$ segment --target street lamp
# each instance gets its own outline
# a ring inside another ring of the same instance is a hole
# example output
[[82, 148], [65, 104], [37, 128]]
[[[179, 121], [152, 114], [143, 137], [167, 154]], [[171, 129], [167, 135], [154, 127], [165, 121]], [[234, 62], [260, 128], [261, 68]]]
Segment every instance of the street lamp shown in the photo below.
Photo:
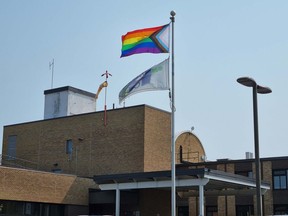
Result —
[[253, 105], [254, 125], [254, 138], [255, 158], [256, 178], [256, 190], [257, 194], [256, 198], [257, 202], [257, 210], [256, 215], [261, 216], [263, 215], [262, 209], [262, 205], [261, 184], [261, 170], [260, 166], [259, 147], [259, 142], [258, 125], [257, 94], [257, 93], [262, 94], [268, 94], [272, 92], [271, 88], [261, 86], [257, 84], [255, 80], [249, 77], [242, 77], [237, 79], [237, 82], [247, 87], [252, 87], [253, 91]]

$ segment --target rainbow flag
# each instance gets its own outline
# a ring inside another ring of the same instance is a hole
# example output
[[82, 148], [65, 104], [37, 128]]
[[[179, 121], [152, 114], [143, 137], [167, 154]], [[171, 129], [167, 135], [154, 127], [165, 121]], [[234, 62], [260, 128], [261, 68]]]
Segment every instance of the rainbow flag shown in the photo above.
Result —
[[134, 54], [147, 53], [168, 53], [169, 51], [169, 42], [170, 24], [169, 24], [161, 26], [136, 30], [129, 32], [125, 35], [122, 36], [122, 52], [121, 57], [124, 57], [129, 56]]

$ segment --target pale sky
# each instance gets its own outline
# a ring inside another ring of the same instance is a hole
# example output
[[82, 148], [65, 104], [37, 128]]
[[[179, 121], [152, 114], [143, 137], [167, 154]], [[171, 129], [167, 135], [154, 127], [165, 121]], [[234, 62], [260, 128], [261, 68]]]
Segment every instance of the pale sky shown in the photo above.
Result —
[[[121, 89], [132, 79], [152, 66], [166, 59], [170, 54], [142, 54], [121, 58], [121, 35], [133, 30], [163, 25], [170, 22], [170, 11], [175, 9], [175, 77], [176, 133], [195, 127], [194, 132], [201, 141], [205, 149], [208, 161], [222, 158], [239, 159], [245, 158], [245, 152], [254, 152], [252, 90], [237, 83], [236, 79], [243, 76], [253, 77], [258, 84], [270, 87], [274, 93], [267, 95], [258, 95], [258, 105], [260, 157], [288, 156], [287, 114], [288, 106], [287, 94], [288, 72], [288, 30], [287, 26], [288, 14], [288, 0], [244, 0], [240, 1], [222, 0], [209, 0], [205, 1], [183, 0], [179, 1], [165, 0], [128, 1], [72, 0], [67, 1], [51, 0], [47, 1], [29, 0], [0, 0], [0, 77], [1, 99], [0, 126], [0, 140], [2, 140], [3, 126], [44, 119], [44, 91], [51, 88], [51, 71], [48, 63], [55, 59], [53, 87], [71, 86], [95, 93], [104, 80], [101, 76], [107, 69], [113, 76], [108, 79], [107, 106], [110, 110], [114, 102], [119, 109], [118, 96]], [[168, 91], [157, 91], [136, 94], [126, 100], [126, 107], [143, 104], [170, 111]], [[104, 109], [104, 95], [102, 91], [97, 102], [97, 111]]]

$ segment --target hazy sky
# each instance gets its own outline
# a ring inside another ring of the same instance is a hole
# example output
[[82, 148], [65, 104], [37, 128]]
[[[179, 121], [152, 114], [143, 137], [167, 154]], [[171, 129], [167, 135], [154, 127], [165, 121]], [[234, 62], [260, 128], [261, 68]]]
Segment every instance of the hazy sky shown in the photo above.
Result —
[[[132, 30], [163, 25], [170, 22], [170, 11], [175, 9], [175, 75], [176, 133], [195, 127], [194, 132], [202, 142], [209, 161], [221, 158], [242, 159], [247, 151], [254, 152], [252, 90], [237, 83], [236, 78], [243, 76], [253, 77], [259, 84], [269, 86], [274, 92], [268, 95], [258, 95], [260, 157], [288, 156], [287, 112], [288, 108], [287, 92], [288, 74], [288, 0], [244, 0], [240, 1], [220, 0], [195, 1], [191, 0], [148, 0], [144, 1], [78, 0], [61, 1], [57, 0], [42, 1], [34, 0], [0, 0], [0, 85], [1, 91], [0, 140], [2, 140], [3, 126], [44, 119], [44, 91], [51, 88], [51, 71], [48, 63], [55, 59], [53, 87], [71, 86], [95, 93], [104, 78], [100, 76], [107, 70], [113, 75], [108, 81], [107, 107], [111, 110], [113, 102], [119, 109], [118, 98], [119, 91], [132, 79], [152, 66], [167, 58], [169, 54], [142, 54], [121, 58], [121, 36]], [[165, 110], [170, 111], [168, 91], [137, 93], [126, 100], [126, 106], [145, 104]], [[97, 110], [103, 110], [104, 96], [102, 91], [97, 102]]]

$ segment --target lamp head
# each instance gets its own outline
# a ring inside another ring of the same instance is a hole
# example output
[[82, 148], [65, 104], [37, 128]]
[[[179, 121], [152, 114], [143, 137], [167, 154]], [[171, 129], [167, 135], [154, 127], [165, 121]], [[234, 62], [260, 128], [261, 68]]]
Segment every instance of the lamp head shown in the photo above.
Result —
[[242, 77], [237, 79], [237, 82], [247, 87], [256, 87], [257, 93], [262, 94], [268, 94], [272, 92], [272, 90], [268, 87], [266, 87], [258, 85], [254, 79], [249, 77]]
[[239, 83], [247, 87], [255, 87], [257, 84], [254, 79], [253, 79], [249, 77], [240, 77], [242, 78], [238, 78], [237, 81]]
[[257, 86], [257, 93], [262, 94], [268, 94], [272, 92], [272, 91], [269, 87], [265, 87], [258, 85]]

